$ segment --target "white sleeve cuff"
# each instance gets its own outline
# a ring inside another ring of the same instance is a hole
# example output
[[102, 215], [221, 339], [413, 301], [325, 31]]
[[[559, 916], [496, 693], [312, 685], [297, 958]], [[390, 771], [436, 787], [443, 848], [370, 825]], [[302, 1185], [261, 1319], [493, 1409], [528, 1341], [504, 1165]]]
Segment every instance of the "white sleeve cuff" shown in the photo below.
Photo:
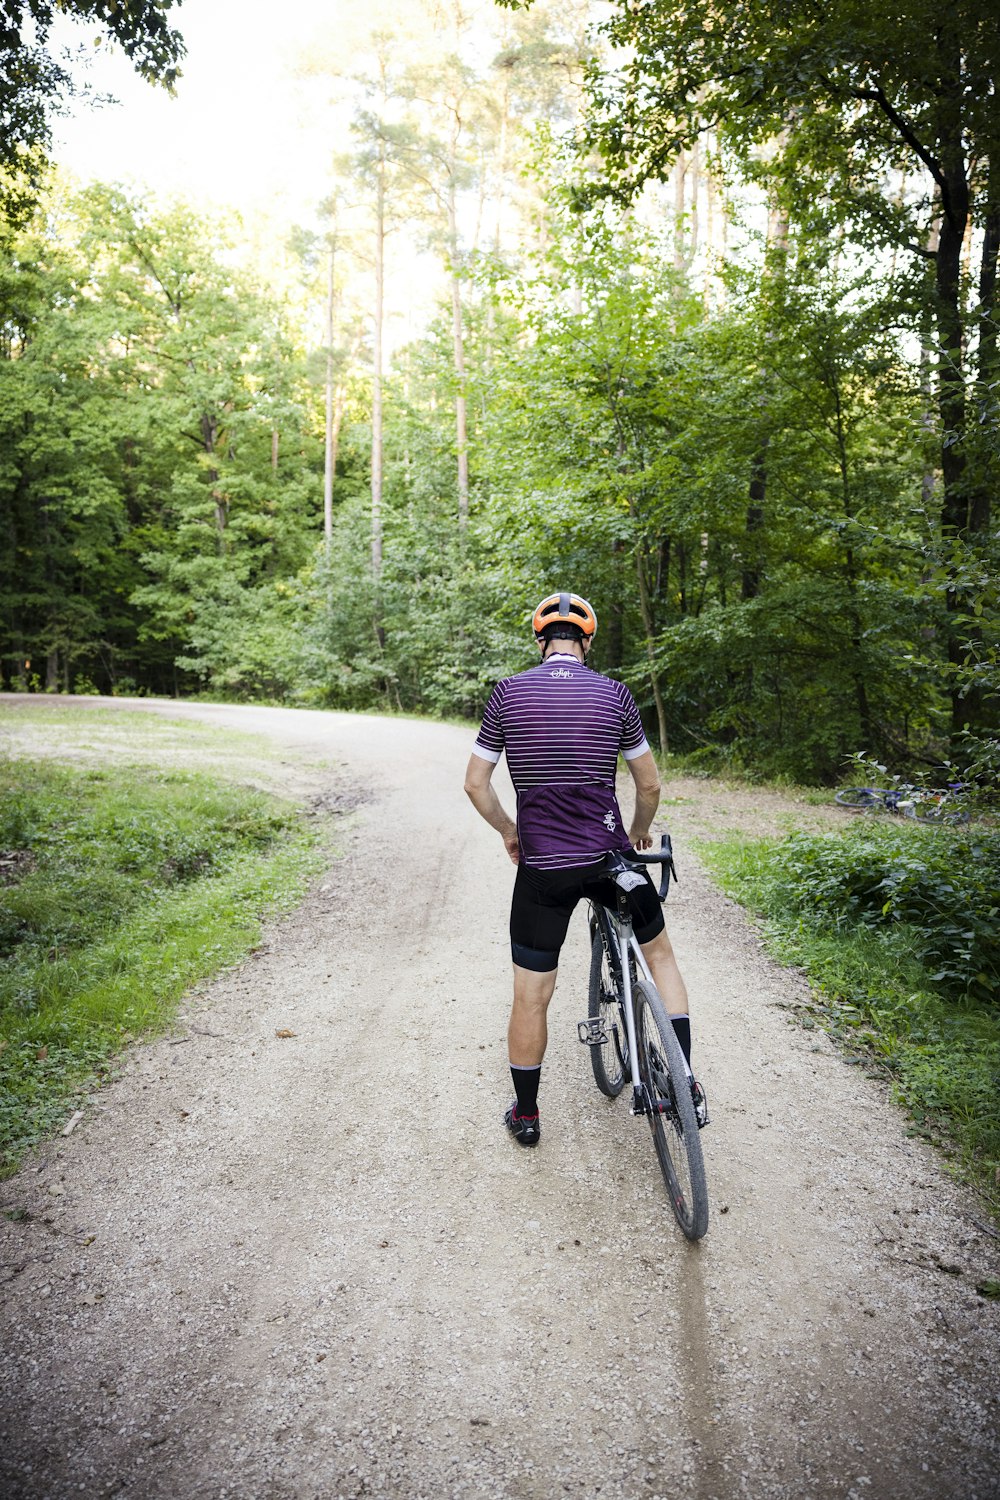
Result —
[[626, 761], [631, 761], [648, 752], [651, 748], [644, 738], [642, 742], [639, 746], [630, 749], [622, 751], [623, 756]]
[[473, 747], [472, 753], [484, 760], [496, 764], [501, 757], [502, 751], [494, 751], [486, 749], [476, 742]]

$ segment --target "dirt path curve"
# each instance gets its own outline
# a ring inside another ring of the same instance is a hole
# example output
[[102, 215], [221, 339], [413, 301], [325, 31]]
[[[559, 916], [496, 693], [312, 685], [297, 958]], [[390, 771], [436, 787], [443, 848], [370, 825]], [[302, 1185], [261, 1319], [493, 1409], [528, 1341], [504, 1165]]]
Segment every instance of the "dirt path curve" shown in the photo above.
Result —
[[355, 817], [346, 855], [297, 914], [272, 930], [265, 950], [191, 1000], [175, 1036], [136, 1049], [119, 1080], [94, 1099], [83, 1126], [0, 1188], [2, 1206], [28, 1206], [30, 1221], [3, 1224], [3, 1409], [0, 1490], [6, 1497], [125, 1496], [140, 1500], [457, 1496], [536, 1500], [560, 1496], [890, 1500], [991, 1500], [1000, 1493], [998, 1305], [975, 1294], [976, 1281], [997, 1273], [997, 1242], [975, 1224], [975, 1207], [948, 1181], [873, 1080], [843, 1064], [824, 1037], [790, 1027], [782, 1010], [796, 982], [766, 959], [740, 911], [713, 891], [682, 847], [682, 884], [667, 915], [696, 1009], [696, 1059], [714, 1109], [705, 1144], [713, 1211], [708, 1238], [691, 1248], [671, 1224], [646, 1127], [597, 1094], [574, 1024], [586, 1012], [582, 917], [576, 917], [556, 998], [543, 1089], [544, 1143], [530, 1154], [506, 1139], [499, 1117], [510, 1096], [504, 1042], [508, 978], [506, 910], [512, 873], [496, 837], [470, 811], [459, 788], [471, 736], [460, 728], [372, 718], [170, 705], [169, 710], [270, 735], [297, 754], [338, 759], [372, 794]]

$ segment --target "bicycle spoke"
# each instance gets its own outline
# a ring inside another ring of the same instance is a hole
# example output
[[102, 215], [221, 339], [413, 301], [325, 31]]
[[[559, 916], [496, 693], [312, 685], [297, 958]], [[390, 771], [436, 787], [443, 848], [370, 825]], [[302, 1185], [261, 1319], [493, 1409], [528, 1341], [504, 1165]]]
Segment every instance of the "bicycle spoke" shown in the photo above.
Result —
[[596, 924], [592, 940], [591, 967], [588, 1014], [591, 1021], [599, 1020], [606, 1039], [603, 1043], [590, 1045], [591, 1060], [597, 1087], [607, 1096], [613, 1098], [619, 1095], [629, 1075], [627, 1036], [620, 992], [620, 964], [609, 959], [609, 946], [603, 924]]

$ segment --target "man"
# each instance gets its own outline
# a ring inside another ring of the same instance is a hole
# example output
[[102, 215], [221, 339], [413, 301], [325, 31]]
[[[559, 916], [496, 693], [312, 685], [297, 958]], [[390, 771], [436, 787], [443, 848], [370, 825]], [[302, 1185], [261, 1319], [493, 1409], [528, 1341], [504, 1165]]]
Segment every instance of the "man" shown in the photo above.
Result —
[[[555, 988], [558, 958], [572, 912], [582, 896], [615, 904], [614, 885], [601, 869], [608, 851], [650, 848], [650, 826], [661, 796], [658, 773], [633, 697], [625, 685], [591, 671], [585, 665], [597, 628], [596, 614], [587, 600], [565, 591], [542, 600], [532, 621], [541, 664], [501, 682], [492, 690], [466, 774], [465, 789], [478, 812], [500, 835], [517, 872], [509, 918], [515, 992], [508, 1031], [509, 1060], [516, 1098], [504, 1116], [508, 1130], [522, 1146], [535, 1146], [541, 1138], [537, 1088], [547, 1040], [547, 1009]], [[647, 875], [644, 885], [630, 894], [635, 932], [688, 1061], [691, 1057], [687, 991], [667, 936], [655, 887]], [[635, 784], [635, 811], [628, 835], [616, 797], [614, 779], [620, 750]], [[491, 783], [494, 768], [504, 750], [517, 796], [517, 822], [506, 813]], [[708, 1120], [700, 1085], [691, 1084], [700, 1124]]]

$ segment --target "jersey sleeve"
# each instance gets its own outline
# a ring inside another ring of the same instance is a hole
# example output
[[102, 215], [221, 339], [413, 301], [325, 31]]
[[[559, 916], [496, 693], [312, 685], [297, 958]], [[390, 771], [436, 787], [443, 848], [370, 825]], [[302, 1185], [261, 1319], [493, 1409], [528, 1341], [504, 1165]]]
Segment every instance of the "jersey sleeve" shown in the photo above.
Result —
[[487, 702], [480, 731], [473, 746], [473, 752], [481, 758], [495, 763], [499, 761], [505, 745], [505, 740], [500, 713], [505, 683], [501, 680], [493, 689]]
[[621, 685], [623, 713], [621, 751], [626, 761], [636, 759], [650, 749], [633, 696], [626, 686]]

